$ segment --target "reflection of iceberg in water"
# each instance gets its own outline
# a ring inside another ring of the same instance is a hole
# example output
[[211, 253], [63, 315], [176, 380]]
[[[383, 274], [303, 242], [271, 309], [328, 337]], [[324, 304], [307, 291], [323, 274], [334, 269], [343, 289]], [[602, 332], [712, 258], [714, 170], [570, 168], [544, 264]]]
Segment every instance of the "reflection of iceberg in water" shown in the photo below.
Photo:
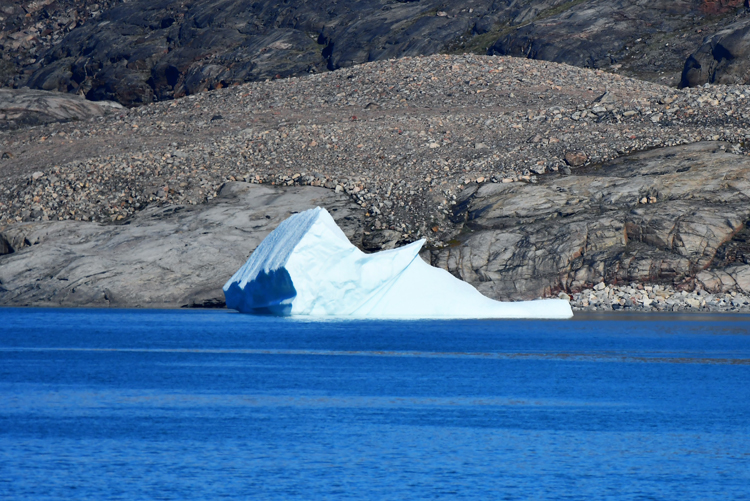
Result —
[[245, 264], [223, 287], [227, 306], [245, 313], [259, 313], [366, 318], [569, 318], [573, 314], [568, 302], [556, 299], [521, 302], [498, 302], [481, 295], [474, 287], [456, 278], [446, 271], [426, 264], [417, 254], [425, 241], [419, 241], [400, 248], [371, 254], [364, 253], [351, 244], [326, 210], [315, 208], [292, 216], [283, 222], [256, 249]]

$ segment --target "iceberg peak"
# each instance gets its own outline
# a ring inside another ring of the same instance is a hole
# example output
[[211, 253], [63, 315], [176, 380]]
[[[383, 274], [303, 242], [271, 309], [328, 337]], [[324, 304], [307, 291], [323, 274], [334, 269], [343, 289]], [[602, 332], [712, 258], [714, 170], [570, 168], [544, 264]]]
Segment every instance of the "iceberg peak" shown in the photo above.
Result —
[[366, 318], [566, 318], [572, 317], [572, 311], [567, 301], [553, 299], [521, 302], [499, 302], [483, 296], [475, 288], [444, 270], [430, 266], [418, 256], [425, 241], [420, 240], [396, 249], [367, 254], [352, 245], [327, 211], [319, 207], [292, 215], [263, 240], [244, 265], [229, 280], [223, 288], [228, 307], [244, 313], [268, 313], [280, 315], [297, 315]]

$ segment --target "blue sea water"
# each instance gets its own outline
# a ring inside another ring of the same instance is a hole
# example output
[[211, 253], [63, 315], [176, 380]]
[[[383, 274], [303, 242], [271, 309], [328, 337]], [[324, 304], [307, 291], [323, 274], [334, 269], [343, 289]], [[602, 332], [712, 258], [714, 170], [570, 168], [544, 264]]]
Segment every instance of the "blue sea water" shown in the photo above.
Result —
[[586, 317], [567, 321], [354, 321], [314, 322], [213, 311], [0, 309], [0, 499], [629, 499], [750, 499], [750, 317]]

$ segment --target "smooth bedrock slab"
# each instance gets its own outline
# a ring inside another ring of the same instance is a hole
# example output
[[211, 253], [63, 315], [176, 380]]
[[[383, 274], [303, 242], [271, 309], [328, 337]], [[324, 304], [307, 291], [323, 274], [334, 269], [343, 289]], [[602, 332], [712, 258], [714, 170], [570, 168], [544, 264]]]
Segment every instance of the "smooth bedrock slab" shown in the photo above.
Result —
[[129, 220], [128, 224], [112, 225], [73, 221], [27, 223], [15, 225], [0, 232], [0, 254], [0, 306], [74, 306], [171, 308], [185, 306], [223, 306], [222, 285], [274, 228], [291, 214], [319, 205], [328, 206], [349, 237], [356, 241], [362, 234], [361, 210], [344, 196], [322, 188], [281, 188], [243, 183], [226, 183], [217, 199], [199, 206], [168, 206], [149, 208]]

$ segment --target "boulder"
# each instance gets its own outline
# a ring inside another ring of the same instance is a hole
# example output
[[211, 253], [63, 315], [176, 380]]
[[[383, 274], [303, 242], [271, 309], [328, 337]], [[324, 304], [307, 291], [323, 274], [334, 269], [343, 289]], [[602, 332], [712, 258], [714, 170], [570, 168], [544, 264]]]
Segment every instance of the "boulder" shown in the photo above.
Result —
[[119, 103], [105, 101], [93, 102], [76, 95], [28, 89], [0, 89], [0, 129], [11, 129], [24, 126], [38, 125], [53, 122], [62, 122], [74, 120], [84, 120], [90, 118], [102, 116], [108, 112], [123, 108]]

